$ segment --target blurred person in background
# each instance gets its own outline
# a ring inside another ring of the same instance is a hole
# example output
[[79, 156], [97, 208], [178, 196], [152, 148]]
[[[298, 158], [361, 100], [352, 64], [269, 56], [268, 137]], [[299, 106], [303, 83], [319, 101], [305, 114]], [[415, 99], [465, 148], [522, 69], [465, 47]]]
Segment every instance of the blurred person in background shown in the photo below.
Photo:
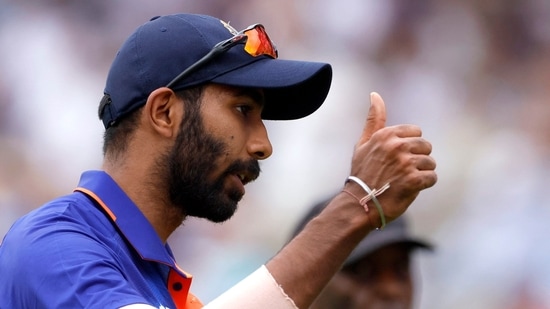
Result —
[[[387, 225], [384, 229], [370, 233], [362, 240], [347, 259], [340, 270], [334, 276], [314, 302], [310, 309], [338, 309], [342, 308], [351, 309], [410, 309], [414, 307], [415, 293], [415, 285], [412, 256], [416, 250], [424, 250], [433, 251], [433, 245], [427, 241], [413, 235], [409, 228], [409, 219], [406, 214]], [[300, 220], [291, 236], [295, 237], [311, 219], [320, 214], [330, 200], [325, 200], [313, 206]]]

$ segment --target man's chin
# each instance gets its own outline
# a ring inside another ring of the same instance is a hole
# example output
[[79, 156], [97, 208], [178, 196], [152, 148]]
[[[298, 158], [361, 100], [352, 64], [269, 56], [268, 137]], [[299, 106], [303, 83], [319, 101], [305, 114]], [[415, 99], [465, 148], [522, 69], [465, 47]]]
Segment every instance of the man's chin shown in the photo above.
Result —
[[210, 213], [206, 214], [205, 218], [210, 221], [216, 223], [222, 223], [232, 218], [236, 212], [238, 207], [238, 203], [240, 198], [237, 199], [233, 197], [228, 199], [229, 200], [221, 204], [221, 203], [216, 207], [212, 207]]
[[[184, 209], [188, 216], [205, 219], [215, 223], [221, 223], [227, 221], [234, 215], [237, 210], [238, 204], [244, 195], [237, 190], [231, 190], [231, 191], [215, 195], [207, 196], [203, 199], [195, 201], [191, 203], [182, 203], [182, 209]], [[216, 191], [214, 189], [210, 192]]]
[[216, 214], [210, 214], [210, 215], [206, 217], [206, 219], [214, 223], [222, 223], [232, 218], [236, 211], [236, 209], [232, 211], [217, 212]]

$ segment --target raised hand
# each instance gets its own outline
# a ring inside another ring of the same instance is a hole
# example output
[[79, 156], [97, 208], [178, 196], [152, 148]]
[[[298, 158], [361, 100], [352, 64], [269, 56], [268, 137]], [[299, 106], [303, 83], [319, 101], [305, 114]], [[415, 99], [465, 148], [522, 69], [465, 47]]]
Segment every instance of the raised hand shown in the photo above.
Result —
[[[344, 192], [336, 195], [319, 215], [311, 220], [299, 234], [265, 265], [277, 283], [299, 308], [308, 308], [319, 293], [360, 241], [375, 227], [380, 227], [382, 221], [373, 201], [366, 202], [369, 210], [366, 214], [357, 200], [367, 194], [356, 182], [350, 181], [345, 184]], [[383, 100], [377, 93], [372, 93], [370, 107], [364, 129], [356, 145], [352, 160], [350, 175], [359, 178], [372, 189], [379, 189], [389, 182], [391, 186], [377, 197], [382, 207], [387, 222], [396, 218], [406, 210], [421, 190], [433, 186], [437, 180], [435, 172], [435, 160], [430, 156], [432, 145], [421, 136], [422, 132], [418, 126], [410, 125], [402, 125], [386, 127], [386, 112]]]
[[[372, 189], [379, 188], [389, 182], [391, 187], [378, 197], [387, 221], [391, 221], [403, 213], [414, 200], [420, 191], [434, 185], [438, 179], [435, 170], [436, 165], [435, 161], [430, 155], [433, 146], [422, 137], [421, 129], [414, 125], [399, 125], [386, 127], [386, 111], [384, 102], [378, 93], [371, 93], [370, 99], [371, 103], [364, 129], [355, 147], [350, 175], [355, 176], [362, 180]], [[371, 222], [377, 222], [379, 227], [381, 221], [375, 207], [370, 207], [369, 216]], [[365, 195], [358, 185], [348, 181], [346, 188]]]

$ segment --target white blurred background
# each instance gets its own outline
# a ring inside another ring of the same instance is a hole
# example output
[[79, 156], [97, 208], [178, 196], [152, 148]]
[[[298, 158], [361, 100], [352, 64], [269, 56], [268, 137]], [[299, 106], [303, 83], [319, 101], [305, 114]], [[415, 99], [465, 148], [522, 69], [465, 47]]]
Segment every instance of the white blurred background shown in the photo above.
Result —
[[408, 211], [415, 232], [437, 244], [436, 253], [417, 255], [419, 280], [417, 308], [480, 309], [550, 309], [550, 198], [547, 191], [550, 175], [550, 0], [411, 0], [289, 0], [267, 1], [234, 0], [156, 1], [134, 0], [26, 1], [0, 0], [0, 238], [17, 218], [50, 199], [73, 190], [83, 170], [100, 168], [103, 127], [96, 112], [110, 63], [122, 42], [136, 27], [153, 16], [181, 12], [205, 13], [227, 20], [238, 29], [261, 21], [278, 47], [281, 58], [330, 62], [334, 70], [333, 87], [325, 104], [313, 116], [297, 121], [267, 123], [274, 150], [273, 156], [262, 164], [263, 176], [250, 186], [238, 212], [231, 221], [217, 226], [201, 220], [189, 220], [169, 239], [180, 265], [195, 276], [192, 289], [205, 303], [263, 264], [283, 246], [300, 216], [312, 205], [340, 189], [347, 175], [353, 146], [362, 129], [371, 91], [378, 91], [387, 102], [388, 124], [413, 123], [422, 126], [425, 137], [432, 142], [440, 179], [436, 186], [422, 193]]

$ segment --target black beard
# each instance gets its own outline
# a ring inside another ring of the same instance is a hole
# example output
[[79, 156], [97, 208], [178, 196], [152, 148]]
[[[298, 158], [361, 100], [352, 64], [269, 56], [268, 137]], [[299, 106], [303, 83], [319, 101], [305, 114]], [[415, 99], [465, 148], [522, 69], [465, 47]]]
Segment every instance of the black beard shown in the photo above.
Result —
[[223, 222], [231, 218], [236, 211], [238, 203], [242, 197], [242, 193], [236, 189], [224, 193], [224, 184], [227, 177], [238, 172], [247, 172], [255, 178], [261, 173], [258, 161], [252, 159], [248, 161], [238, 160], [234, 162], [214, 181], [209, 181], [208, 177], [216, 168], [216, 163], [220, 157], [225, 156], [226, 144], [207, 133], [203, 125], [199, 110], [192, 111], [188, 109], [172, 150], [165, 157], [163, 162], [159, 162], [164, 168], [164, 173], [167, 177], [168, 192], [171, 203], [186, 215], [205, 219], [218, 223]]

